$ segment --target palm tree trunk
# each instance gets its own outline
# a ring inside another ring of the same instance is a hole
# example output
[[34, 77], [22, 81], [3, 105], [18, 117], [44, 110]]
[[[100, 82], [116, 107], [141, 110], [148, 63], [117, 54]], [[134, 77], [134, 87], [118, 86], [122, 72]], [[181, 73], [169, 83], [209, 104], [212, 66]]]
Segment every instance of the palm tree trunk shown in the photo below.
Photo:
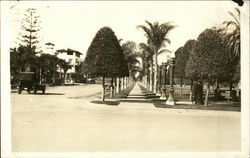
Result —
[[153, 58], [151, 61], [151, 73], [150, 71], [151, 77], [151, 82], [150, 80], [151, 86], [151, 90], [153, 93], [154, 89], [154, 75], [153, 70], [154, 72], [153, 67]]
[[155, 74], [154, 72], [155, 78], [154, 82], [155, 86], [155, 93], [159, 92], [158, 91], [158, 67], [157, 54], [157, 50], [155, 50]]

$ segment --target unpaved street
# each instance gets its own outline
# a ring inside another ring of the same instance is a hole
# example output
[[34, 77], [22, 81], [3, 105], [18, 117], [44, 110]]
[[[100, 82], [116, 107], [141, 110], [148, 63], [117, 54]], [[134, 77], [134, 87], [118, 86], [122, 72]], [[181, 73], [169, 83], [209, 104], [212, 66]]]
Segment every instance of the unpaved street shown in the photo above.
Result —
[[88, 102], [101, 95], [101, 85], [79, 85], [77, 86], [53, 87], [48, 88], [46, 95], [35, 95], [24, 92], [20, 95], [16, 93], [11, 93], [12, 109], [12, 145], [13, 151], [28, 152], [95, 152], [99, 151], [108, 152], [125, 152], [132, 151], [145, 152], [150, 151], [154, 152], [177, 151], [240, 151], [240, 112], [234, 112], [187, 110], [156, 108], [150, 103], [121, 102], [119, 105], [113, 105], [95, 104]]

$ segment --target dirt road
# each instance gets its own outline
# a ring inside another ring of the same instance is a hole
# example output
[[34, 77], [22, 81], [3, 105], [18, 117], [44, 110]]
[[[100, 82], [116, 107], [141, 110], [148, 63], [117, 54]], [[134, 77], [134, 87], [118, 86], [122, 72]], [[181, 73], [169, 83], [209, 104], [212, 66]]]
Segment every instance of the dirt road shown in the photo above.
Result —
[[240, 112], [207, 111], [167, 109], [155, 108], [151, 103], [121, 103], [116, 106], [111, 106], [100, 104], [95, 104], [88, 102], [101, 95], [101, 89], [100, 85], [81, 85], [77, 86], [54, 87], [47, 90], [47, 95], [29, 95], [25, 93], [19, 95], [16, 93], [11, 93], [12, 105], [12, 145], [13, 151], [30, 152], [95, 152], [99, 151], [108, 152], [126, 152], [131, 151], [146, 152], [150, 151], [154, 152], [179, 151], [240, 151]]

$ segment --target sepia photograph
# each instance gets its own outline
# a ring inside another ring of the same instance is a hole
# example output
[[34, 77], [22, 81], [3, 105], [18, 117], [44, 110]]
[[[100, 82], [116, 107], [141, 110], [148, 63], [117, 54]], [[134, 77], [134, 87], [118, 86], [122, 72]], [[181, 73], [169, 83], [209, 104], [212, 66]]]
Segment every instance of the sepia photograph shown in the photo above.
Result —
[[1, 154], [3, 158], [75, 157], [202, 157], [230, 157], [245, 158], [249, 157], [249, 7], [249, 1], [234, 0], [222, 1], [66, 1], [22, 1], [1, 1]]

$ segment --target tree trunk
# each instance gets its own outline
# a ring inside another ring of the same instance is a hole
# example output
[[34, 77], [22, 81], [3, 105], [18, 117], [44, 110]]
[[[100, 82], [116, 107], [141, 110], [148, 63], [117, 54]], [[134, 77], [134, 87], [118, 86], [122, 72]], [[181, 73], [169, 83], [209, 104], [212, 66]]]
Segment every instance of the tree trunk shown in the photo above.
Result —
[[124, 90], [123, 89], [123, 81], [121, 76], [120, 81], [120, 91]]
[[147, 89], [150, 90], [150, 70], [147, 75]]
[[102, 101], [105, 101], [105, 76], [103, 76], [102, 81], [103, 92], [102, 95]]
[[150, 71], [151, 77], [151, 81], [150, 79], [151, 86], [151, 90], [153, 93], [154, 89], [154, 75], [153, 71], [154, 73], [153, 66], [153, 59], [151, 62], [151, 73]]
[[116, 94], [117, 82], [117, 77], [114, 77], [114, 91], [113, 89], [114, 93], [115, 94]]
[[232, 81], [230, 81], [229, 84], [229, 90], [232, 91], [233, 85]]
[[183, 82], [182, 84], [183, 80], [181, 77], [180, 86], [180, 96], [182, 96], [183, 86]]
[[208, 100], [210, 89], [210, 84], [208, 82], [207, 87], [206, 95], [204, 105], [205, 106], [209, 105], [208, 104]]
[[42, 70], [40, 66], [39, 71], [39, 83], [41, 86], [42, 82]]
[[64, 71], [63, 78], [63, 85], [65, 85], [66, 73]]
[[118, 93], [120, 93], [121, 89], [121, 84], [120, 77], [118, 77]]
[[110, 94], [111, 99], [112, 98], [114, 93], [113, 88], [113, 78], [112, 76], [111, 81]]
[[157, 54], [157, 50], [155, 50], [155, 70], [154, 74], [155, 78], [154, 85], [155, 83], [155, 93], [159, 92], [158, 91], [158, 67]]
[[193, 84], [193, 80], [191, 80], [191, 84], [190, 93], [190, 101], [192, 101], [192, 94], [193, 96], [192, 92]]
[[127, 82], [127, 77], [125, 77], [125, 89], [128, 87]]
[[125, 88], [125, 80], [124, 79], [125, 77], [122, 78], [123, 82], [123, 91]]

